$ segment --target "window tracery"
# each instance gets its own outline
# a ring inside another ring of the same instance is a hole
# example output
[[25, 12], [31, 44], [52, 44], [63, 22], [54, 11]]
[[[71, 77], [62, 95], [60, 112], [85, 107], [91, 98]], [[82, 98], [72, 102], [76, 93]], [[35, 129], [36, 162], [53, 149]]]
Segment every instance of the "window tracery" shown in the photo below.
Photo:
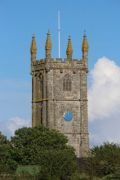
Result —
[[66, 74], [63, 79], [63, 91], [71, 91], [72, 81], [71, 83], [71, 78], [69, 74]]

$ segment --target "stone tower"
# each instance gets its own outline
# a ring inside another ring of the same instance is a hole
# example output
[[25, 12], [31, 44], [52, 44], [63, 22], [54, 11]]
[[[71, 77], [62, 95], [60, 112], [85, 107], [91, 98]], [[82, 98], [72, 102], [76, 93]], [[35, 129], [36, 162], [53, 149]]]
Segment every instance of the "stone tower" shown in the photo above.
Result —
[[32, 38], [31, 49], [31, 63], [32, 85], [32, 127], [38, 126], [41, 124], [51, 129], [56, 129], [63, 133], [68, 137], [69, 144], [73, 146], [75, 150], [77, 157], [83, 157], [87, 156], [89, 149], [88, 124], [88, 119], [87, 98], [87, 80], [88, 66], [87, 68], [88, 62], [88, 44], [86, 35], [85, 33], [83, 37], [82, 48], [82, 56], [81, 60], [72, 58], [73, 51], [72, 46], [71, 38], [69, 36], [66, 54], [67, 57], [63, 60], [60, 58], [53, 59], [51, 56], [52, 45], [50, 32], [48, 32], [45, 47], [45, 58], [38, 60], [36, 59], [37, 49], [34, 35]]

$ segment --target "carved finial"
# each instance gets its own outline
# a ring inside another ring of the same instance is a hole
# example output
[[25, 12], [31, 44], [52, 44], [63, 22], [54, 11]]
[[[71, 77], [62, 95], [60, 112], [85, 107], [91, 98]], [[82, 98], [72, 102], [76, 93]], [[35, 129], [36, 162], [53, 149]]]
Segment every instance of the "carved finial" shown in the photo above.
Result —
[[73, 52], [72, 45], [71, 37], [69, 35], [68, 42], [66, 53], [68, 59], [71, 59], [72, 57]]
[[31, 54], [36, 54], [37, 53], [37, 49], [36, 44], [35, 35], [33, 33], [31, 46], [30, 50]]
[[50, 31], [48, 30], [46, 42], [45, 49], [48, 50], [52, 48], [51, 37]]
[[46, 52], [46, 58], [50, 58], [51, 56], [51, 51], [52, 47], [51, 36], [50, 31], [48, 30], [46, 42], [45, 48]]
[[88, 47], [89, 49], [87, 38], [85, 30], [84, 32], [82, 46], [82, 50], [83, 54], [84, 52], [88, 52]]

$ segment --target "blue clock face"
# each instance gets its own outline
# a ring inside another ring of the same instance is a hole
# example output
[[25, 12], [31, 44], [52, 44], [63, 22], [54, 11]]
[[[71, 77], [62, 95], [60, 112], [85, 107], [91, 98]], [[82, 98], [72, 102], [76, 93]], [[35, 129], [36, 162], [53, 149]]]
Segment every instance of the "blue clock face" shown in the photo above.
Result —
[[64, 116], [64, 120], [67, 121], [71, 121], [73, 118], [73, 113], [68, 111], [69, 112], [65, 112], [63, 118]]

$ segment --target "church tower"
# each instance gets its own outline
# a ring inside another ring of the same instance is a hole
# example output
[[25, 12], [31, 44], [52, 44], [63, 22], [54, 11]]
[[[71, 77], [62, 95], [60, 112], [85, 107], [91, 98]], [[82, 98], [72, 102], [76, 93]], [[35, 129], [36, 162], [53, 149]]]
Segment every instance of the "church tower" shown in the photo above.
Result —
[[88, 155], [89, 149], [88, 124], [88, 119], [87, 96], [87, 84], [88, 62], [88, 44], [86, 34], [84, 33], [82, 45], [82, 56], [81, 60], [72, 58], [73, 52], [71, 37], [68, 38], [68, 43], [66, 51], [66, 58], [64, 59], [59, 58], [53, 59], [51, 54], [52, 48], [51, 35], [48, 31], [47, 35], [45, 47], [45, 58], [38, 60], [36, 58], [37, 50], [35, 36], [32, 37], [31, 50], [31, 63], [32, 85], [32, 127], [39, 126], [40, 124], [51, 129], [55, 129], [63, 133], [68, 139], [69, 144], [73, 146], [75, 150], [77, 157], [84, 157]]

